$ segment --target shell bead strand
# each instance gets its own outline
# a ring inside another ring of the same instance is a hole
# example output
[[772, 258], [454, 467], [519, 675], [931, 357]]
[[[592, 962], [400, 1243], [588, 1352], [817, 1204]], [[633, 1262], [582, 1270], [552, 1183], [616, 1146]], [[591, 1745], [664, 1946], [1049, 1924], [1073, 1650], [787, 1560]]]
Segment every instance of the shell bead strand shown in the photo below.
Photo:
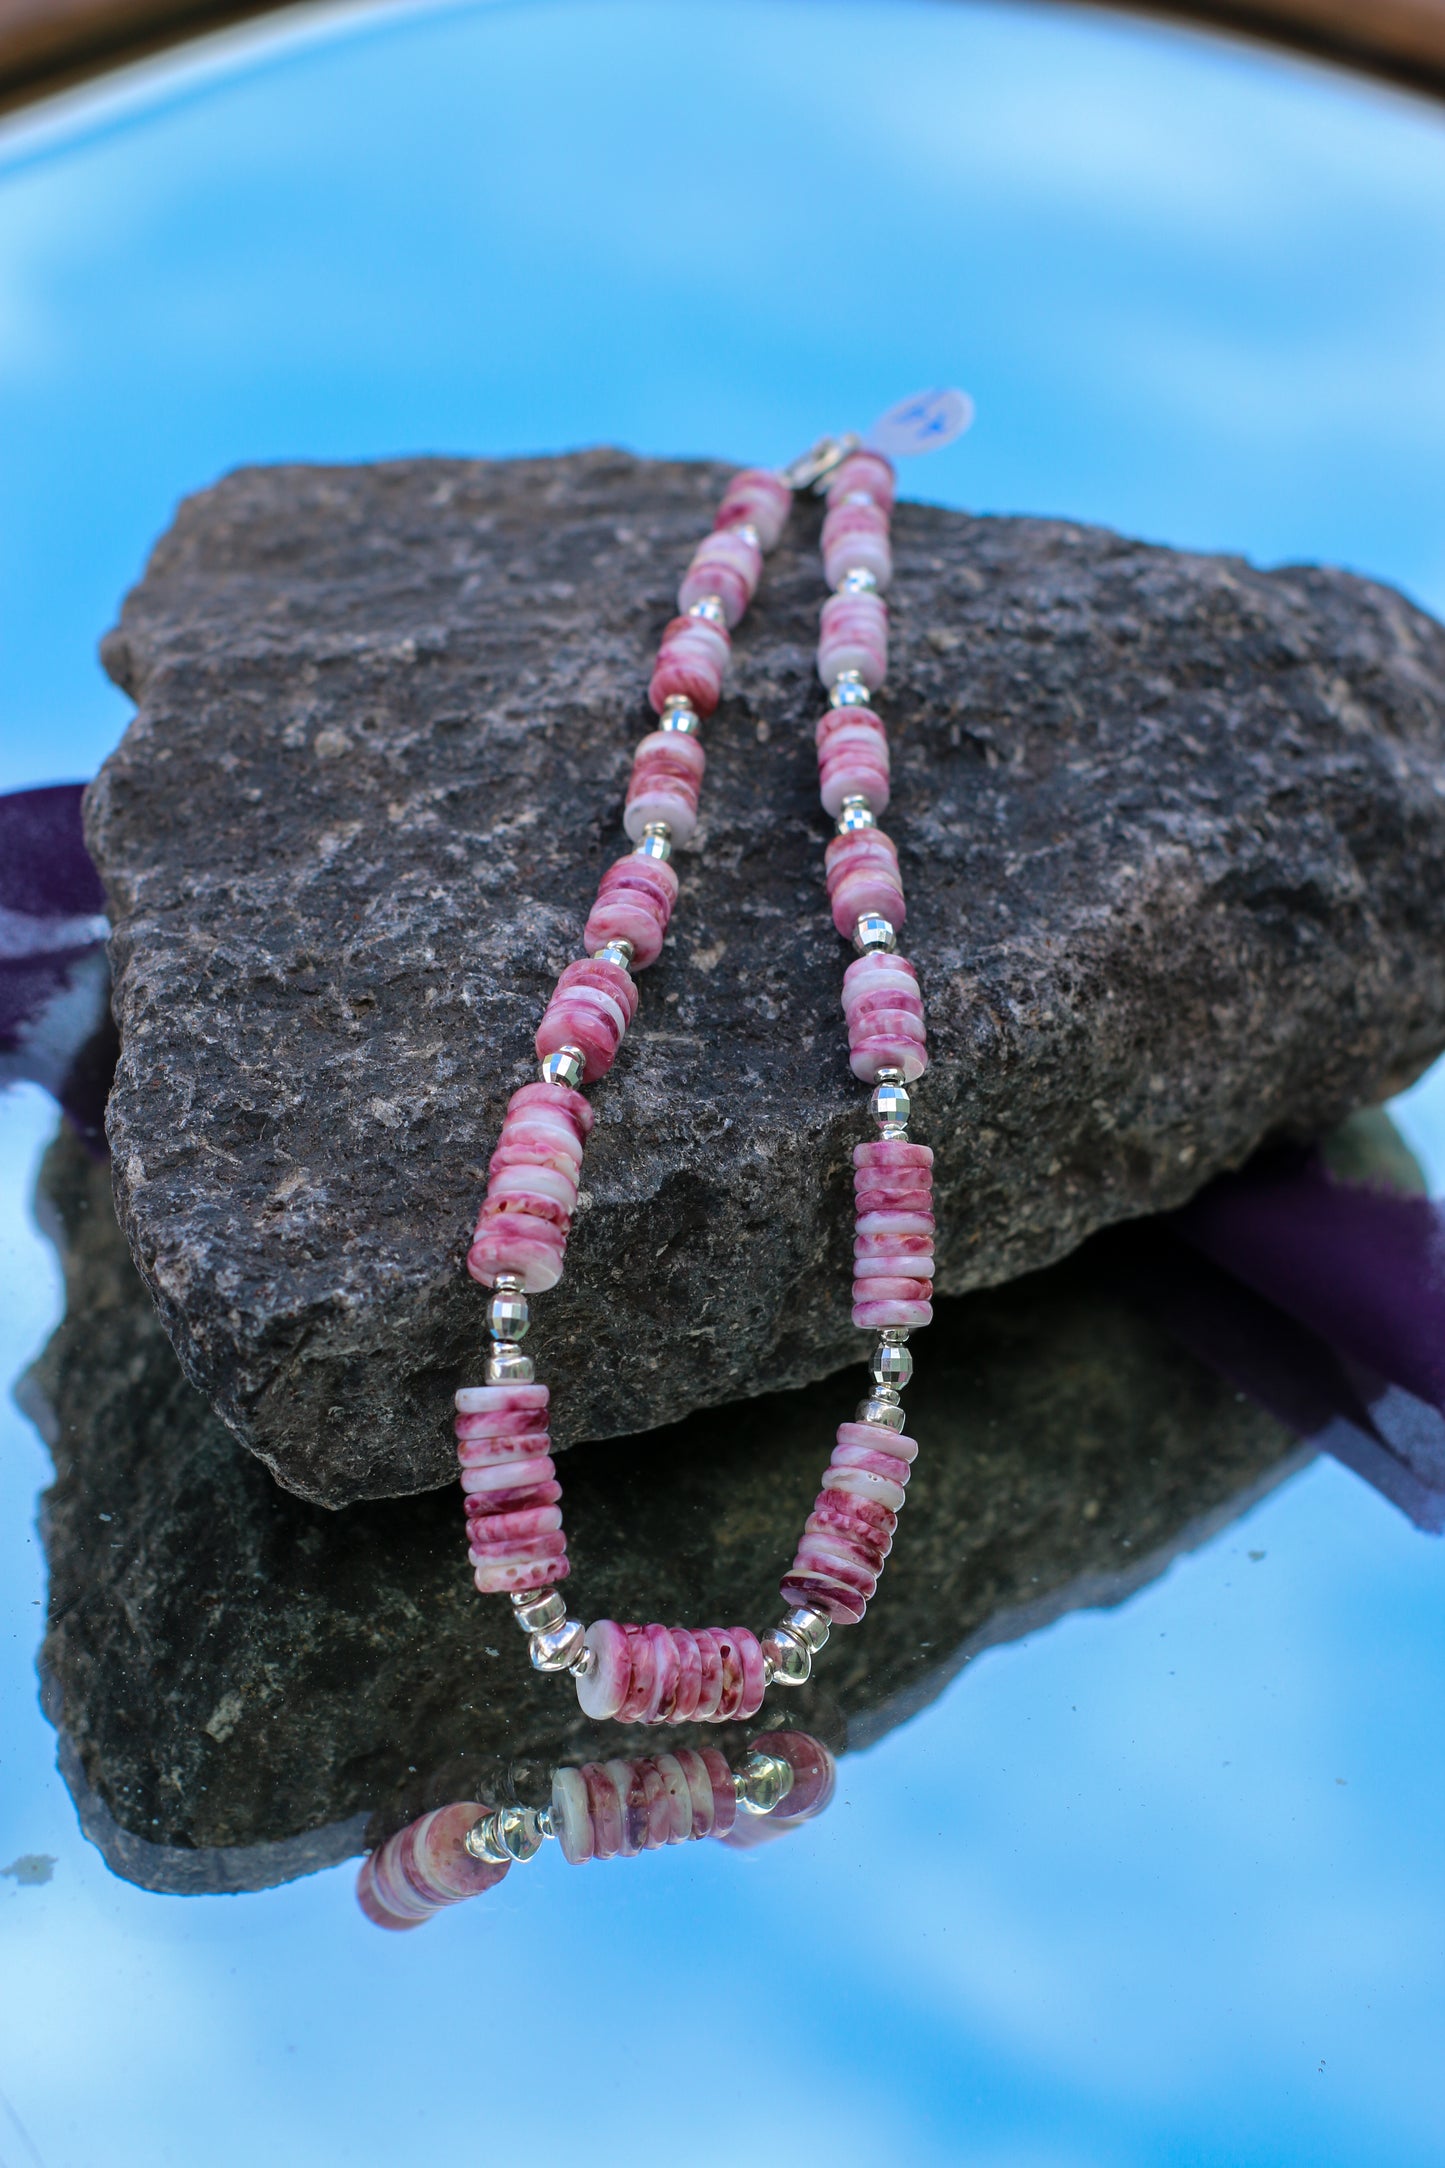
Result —
[[[909, 1086], [927, 1069], [925, 1010], [914, 967], [896, 949], [907, 914], [896, 845], [877, 825], [891, 794], [887, 734], [871, 700], [886, 679], [893, 469], [854, 441], [822, 443], [780, 476], [753, 469], [734, 476], [682, 579], [647, 692], [659, 724], [637, 744], [623, 815], [634, 850], [605, 869], [583, 932], [589, 954], [564, 968], [534, 1036], [540, 1077], [510, 1099], [467, 1263], [470, 1273], [492, 1288], [487, 1384], [458, 1392], [456, 1434], [473, 1575], [479, 1590], [508, 1593], [537, 1669], [571, 1671], [584, 1715], [639, 1724], [735, 1721], [755, 1714], [770, 1683], [803, 1684], [832, 1627], [860, 1621], [890, 1548], [917, 1445], [904, 1434], [900, 1393], [913, 1372], [907, 1333], [930, 1321], [934, 1255], [930, 1151], [908, 1142]], [[763, 554], [780, 540], [794, 489], [817, 485], [828, 493], [822, 543], [830, 596], [822, 603], [817, 664], [830, 703], [816, 730], [822, 804], [837, 828], [824, 857], [834, 926], [861, 953], [844, 974], [842, 997], [852, 1071], [871, 1091], [879, 1141], [855, 1148], [854, 1324], [879, 1333], [869, 1397], [839, 1430], [833, 1456], [782, 1587], [789, 1614], [760, 1638], [748, 1629], [570, 1620], [558, 1587], [570, 1571], [548, 1426], [548, 1397], [520, 1343], [530, 1324], [527, 1298], [560, 1277], [593, 1113], [577, 1087], [605, 1077], [638, 1010], [634, 975], [659, 959], [679, 890], [671, 850], [694, 837], [706, 761], [697, 728], [717, 707], [734, 627], [757, 589]], [[740, 1805], [766, 1813], [801, 1775], [784, 1751], [756, 1756], [745, 1786], [716, 1757], [679, 1755], [558, 1772], [550, 1815], [570, 1858], [609, 1857], [717, 1829]], [[548, 1831], [528, 1809], [494, 1809], [467, 1839], [479, 1859], [525, 1858]]]

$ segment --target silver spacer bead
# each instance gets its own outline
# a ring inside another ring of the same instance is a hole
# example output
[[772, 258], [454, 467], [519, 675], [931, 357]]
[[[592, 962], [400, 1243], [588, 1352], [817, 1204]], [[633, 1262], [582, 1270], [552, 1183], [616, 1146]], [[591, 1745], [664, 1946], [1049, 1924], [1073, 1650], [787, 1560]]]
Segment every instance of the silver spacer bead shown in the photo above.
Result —
[[769, 1814], [779, 1806], [793, 1788], [794, 1774], [790, 1764], [780, 1756], [755, 1751], [749, 1755], [740, 1769], [733, 1774], [738, 1806], [744, 1811], [759, 1816]]
[[529, 1330], [530, 1310], [525, 1294], [519, 1289], [495, 1287], [488, 1303], [486, 1315], [489, 1330], [496, 1340], [511, 1343], [519, 1342]]
[[689, 607], [686, 615], [720, 625], [725, 624], [725, 610], [721, 598], [714, 594], [703, 597]]
[[561, 1624], [566, 1618], [566, 1601], [555, 1588], [542, 1591], [515, 1591], [511, 1597], [514, 1615], [520, 1628], [529, 1635], [541, 1631], [547, 1631]]
[[876, 827], [876, 817], [866, 796], [855, 794], [844, 798], [836, 824], [837, 832], [841, 835]]
[[634, 952], [634, 944], [626, 939], [617, 939], [608, 942], [592, 953], [593, 960], [601, 960], [610, 962], [625, 970], [630, 968]]
[[530, 1641], [530, 1658], [533, 1668], [541, 1672], [569, 1671], [581, 1651], [586, 1630], [582, 1622], [565, 1618], [561, 1624], [532, 1634]]
[[542, 1058], [539, 1063], [539, 1077], [542, 1082], [578, 1089], [582, 1083], [585, 1066], [585, 1057], [581, 1049], [569, 1044]]
[[906, 1418], [896, 1394], [888, 1395], [886, 1388], [881, 1388], [871, 1396], [859, 1404], [855, 1413], [855, 1421], [868, 1424], [895, 1433], [903, 1432]]
[[594, 1650], [584, 1642], [568, 1667], [572, 1676], [579, 1679], [588, 1676], [595, 1668], [597, 1660]]
[[549, 1818], [531, 1808], [509, 1805], [492, 1809], [473, 1825], [464, 1839], [464, 1847], [473, 1858], [492, 1864], [524, 1863], [534, 1857], [551, 1831]]
[[853, 932], [853, 944], [858, 953], [863, 954], [876, 951], [892, 951], [896, 949], [896, 932], [891, 922], [880, 915], [870, 913], [859, 918]]
[[841, 593], [877, 593], [879, 589], [878, 577], [870, 570], [861, 566], [845, 570], [834, 591]]
[[815, 1655], [826, 1643], [830, 1633], [830, 1622], [826, 1615], [809, 1607], [800, 1606], [789, 1610], [782, 1623], [787, 1630], [803, 1639]]
[[900, 1071], [880, 1071], [869, 1104], [874, 1117], [889, 1133], [902, 1134], [906, 1129], [911, 1110], [911, 1101]]
[[533, 1360], [514, 1341], [498, 1341], [494, 1346], [485, 1366], [485, 1382], [490, 1385], [498, 1384], [532, 1383], [535, 1375]]
[[672, 854], [671, 830], [669, 824], [662, 822], [652, 822], [645, 825], [642, 838], [635, 847], [634, 855], [666, 863]]
[[661, 731], [695, 735], [700, 729], [700, 718], [686, 696], [674, 695], [666, 698], [658, 723], [658, 727]]
[[735, 527], [732, 531], [755, 547], [761, 549], [761, 538], [755, 525], [750, 522], [744, 522]]
[[914, 1364], [910, 1349], [881, 1339], [870, 1363], [870, 1375], [878, 1387], [900, 1391], [907, 1386], [913, 1376]]
[[768, 1630], [759, 1638], [768, 1682], [790, 1687], [801, 1686], [807, 1682], [812, 1669], [812, 1650], [805, 1640], [785, 1625], [777, 1625]]
[[830, 704], [834, 709], [852, 706], [868, 706], [871, 701], [871, 693], [857, 670], [845, 670], [839, 674], [830, 692]]

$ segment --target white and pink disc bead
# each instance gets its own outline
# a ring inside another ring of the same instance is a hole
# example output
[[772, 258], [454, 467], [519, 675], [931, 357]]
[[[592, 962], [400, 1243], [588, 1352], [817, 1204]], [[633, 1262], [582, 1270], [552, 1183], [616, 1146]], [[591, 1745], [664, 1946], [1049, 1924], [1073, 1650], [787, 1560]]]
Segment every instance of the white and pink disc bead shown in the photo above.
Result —
[[691, 733], [656, 731], [643, 738], [636, 751], [624, 811], [624, 830], [634, 842], [640, 841], [648, 824], [667, 822], [675, 844], [685, 844], [695, 832], [700, 794], [707, 759], [701, 742]]
[[817, 671], [823, 684], [831, 688], [843, 672], [856, 672], [869, 689], [876, 691], [886, 682], [888, 643], [886, 606], [878, 595], [864, 592], [830, 595], [821, 612]]

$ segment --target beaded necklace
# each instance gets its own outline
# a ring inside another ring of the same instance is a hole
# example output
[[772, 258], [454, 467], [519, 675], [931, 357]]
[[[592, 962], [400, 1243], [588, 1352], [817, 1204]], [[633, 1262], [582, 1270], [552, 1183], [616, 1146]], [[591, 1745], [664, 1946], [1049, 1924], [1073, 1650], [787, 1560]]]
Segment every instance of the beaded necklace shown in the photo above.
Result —
[[[877, 825], [890, 796], [888, 737], [871, 700], [886, 679], [894, 467], [884, 453], [848, 436], [824, 440], [786, 469], [735, 474], [683, 578], [647, 690], [658, 724], [637, 746], [623, 816], [632, 851], [605, 871], [584, 932], [587, 955], [564, 968], [535, 1037], [540, 1075], [510, 1097], [466, 1266], [491, 1292], [487, 1313], [493, 1344], [484, 1384], [457, 1391], [455, 1425], [475, 1586], [508, 1596], [537, 1670], [571, 1672], [586, 1716], [645, 1724], [742, 1720], [756, 1713], [770, 1684], [801, 1686], [833, 1627], [860, 1622], [890, 1549], [917, 1445], [905, 1432], [901, 1395], [913, 1372], [909, 1333], [932, 1320], [931, 1149], [908, 1139], [909, 1087], [927, 1067], [923, 1005], [915, 972], [896, 946], [906, 916], [896, 847]], [[816, 729], [821, 801], [836, 830], [824, 856], [834, 926], [858, 953], [842, 977], [852, 1073], [868, 1086], [878, 1139], [855, 1146], [854, 1325], [875, 1335], [869, 1394], [838, 1431], [832, 1457], [781, 1590], [787, 1613], [760, 1637], [744, 1626], [702, 1629], [570, 1619], [558, 1586], [570, 1573], [548, 1426], [548, 1392], [520, 1344], [530, 1322], [528, 1298], [558, 1281], [593, 1110], [580, 1088], [606, 1075], [638, 1005], [634, 975], [658, 959], [679, 889], [671, 852], [694, 835], [705, 759], [699, 727], [717, 708], [734, 628], [756, 592], [764, 556], [780, 541], [795, 492], [827, 493], [821, 552], [829, 594], [821, 609], [817, 667], [829, 704]], [[946, 393], [896, 408], [890, 417], [931, 415], [921, 434], [942, 442], [967, 423], [967, 402]], [[951, 424], [937, 420], [939, 398], [951, 402]]]

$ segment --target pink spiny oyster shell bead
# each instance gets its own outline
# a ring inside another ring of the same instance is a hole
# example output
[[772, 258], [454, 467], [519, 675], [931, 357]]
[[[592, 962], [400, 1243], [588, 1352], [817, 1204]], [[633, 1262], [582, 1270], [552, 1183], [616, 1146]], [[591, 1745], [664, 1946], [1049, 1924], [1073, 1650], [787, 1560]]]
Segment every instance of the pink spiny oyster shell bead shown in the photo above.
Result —
[[757, 532], [762, 550], [768, 552], [777, 547], [792, 507], [792, 491], [778, 476], [765, 470], [755, 468], [741, 471], [728, 483], [715, 518], [714, 527], [720, 530], [749, 523]]
[[845, 797], [864, 796], [876, 816], [887, 808], [890, 794], [890, 758], [887, 737], [880, 719], [866, 706], [827, 710], [816, 727], [822, 805], [831, 818], [838, 819]]
[[433, 1810], [386, 1840], [364, 1860], [358, 1874], [357, 1897], [362, 1910], [375, 1925], [398, 1932], [419, 1926], [445, 1908], [497, 1885], [509, 1870], [507, 1864], [492, 1864], [474, 1859], [465, 1847], [465, 1837], [485, 1811], [477, 1803], [459, 1802]]
[[583, 934], [588, 948], [598, 948], [612, 940], [627, 939], [633, 947], [632, 969], [649, 967], [659, 957], [678, 891], [678, 878], [669, 863], [633, 855], [614, 862], [604, 874]]
[[825, 575], [829, 587], [837, 587], [847, 570], [864, 570], [872, 573], [880, 590], [886, 589], [892, 577], [892, 561], [887, 510], [871, 503], [850, 502], [846, 498], [826, 513], [821, 538]]
[[560, 1278], [567, 1234], [576, 1199], [582, 1147], [595, 1116], [582, 1095], [558, 1085], [532, 1084], [514, 1093], [509, 1101], [498, 1146], [490, 1165], [489, 1184], [467, 1259], [468, 1273], [482, 1284], [491, 1285], [502, 1272], [520, 1274], [528, 1293], [548, 1289]]
[[[607, 959], [587, 958], [565, 967], [535, 1035], [535, 1050], [539, 1059], [567, 1045], [576, 1045], [584, 1055], [584, 1081], [593, 1082], [610, 1070], [625, 1032], [637, 1009], [637, 991], [627, 970]], [[575, 1188], [567, 1209], [575, 1204]]]
[[901, 1069], [906, 1082], [914, 1081], [928, 1066], [923, 1005], [912, 963], [892, 952], [860, 956], [846, 971], [843, 984], [843, 1006], [848, 1027], [852, 1072], [863, 1081], [876, 1083], [881, 1068]]
[[564, 1857], [572, 1864], [636, 1855], [641, 1851], [728, 1833], [736, 1814], [736, 1794], [731, 1772], [724, 1758], [713, 1749], [684, 1749], [650, 1758], [618, 1759], [555, 1771], [552, 1789], [552, 1823]]
[[678, 591], [678, 607], [684, 614], [695, 604], [714, 594], [722, 602], [725, 623], [731, 628], [741, 619], [758, 586], [762, 567], [762, 548], [731, 526], [714, 530], [699, 544]]
[[895, 844], [881, 830], [873, 826], [833, 837], [825, 851], [825, 872], [834, 925], [840, 934], [850, 937], [859, 918], [875, 912], [885, 917], [897, 928], [904, 923], [906, 912]]
[[863, 1330], [921, 1327], [931, 1322], [933, 1239], [931, 1148], [899, 1139], [885, 1139], [855, 1147], [855, 1262], [853, 1322]]
[[485, 1594], [540, 1589], [555, 1585], [570, 1572], [547, 1426], [549, 1387], [534, 1383], [462, 1388], [456, 1395], [456, 1434], [471, 1563], [476, 1587]]
[[648, 823], [667, 822], [674, 842], [684, 845], [694, 833], [701, 787], [706, 764], [705, 750], [695, 735], [657, 730], [642, 739], [636, 751], [624, 812], [624, 830], [634, 842], [640, 841]]
[[830, 509], [845, 503], [852, 497], [865, 496], [886, 512], [891, 512], [896, 495], [896, 475], [893, 466], [883, 455], [866, 451], [859, 451], [849, 455], [832, 474], [827, 491], [827, 502]]
[[730, 640], [725, 628], [702, 619], [682, 615], [672, 620], [665, 630], [649, 687], [649, 700], [659, 715], [670, 697], [686, 697], [701, 716], [711, 715], [719, 701], [723, 675], [730, 651]]
[[645, 1723], [726, 1721], [751, 1716], [761, 1704], [766, 1682], [758, 1638], [745, 1628], [684, 1629], [655, 1625], [626, 1625], [604, 1619], [587, 1628], [586, 1645], [593, 1654], [592, 1668], [576, 1682], [580, 1707], [588, 1717]]
[[821, 614], [817, 672], [824, 685], [831, 688], [843, 671], [856, 671], [871, 690], [877, 691], [886, 680], [888, 641], [886, 607], [878, 595], [864, 592], [834, 594], [824, 603]]
[[839, 1426], [834, 1452], [790, 1570], [780, 1585], [785, 1602], [822, 1610], [835, 1625], [860, 1622], [889, 1552], [917, 1445], [913, 1439], [856, 1422]]

